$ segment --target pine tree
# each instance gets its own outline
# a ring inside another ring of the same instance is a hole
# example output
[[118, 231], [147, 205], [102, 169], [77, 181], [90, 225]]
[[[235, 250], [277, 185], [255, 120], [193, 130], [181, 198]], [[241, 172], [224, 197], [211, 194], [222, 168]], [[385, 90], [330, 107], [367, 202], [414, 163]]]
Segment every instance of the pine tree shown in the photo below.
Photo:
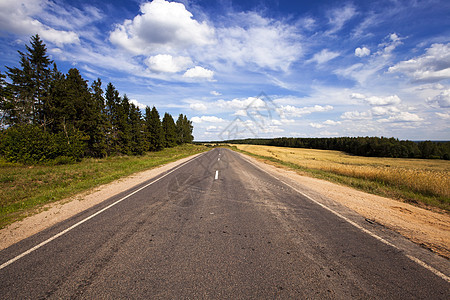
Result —
[[12, 101], [12, 93], [10, 87], [5, 80], [6, 76], [0, 73], [0, 129], [6, 127], [11, 121], [11, 117], [13, 113], [14, 109], [14, 104]]
[[50, 77], [51, 71], [50, 67], [53, 62], [46, 55], [48, 49], [37, 34], [31, 37], [30, 46], [26, 45], [27, 53], [18, 52], [21, 58], [21, 68], [13, 68], [7, 67], [8, 71], [8, 76], [12, 81], [12, 90], [14, 94], [15, 104], [15, 110], [17, 117], [13, 120], [18, 123], [31, 123], [45, 126], [46, 121], [43, 108], [50, 82]]
[[120, 152], [118, 127], [119, 125], [119, 112], [118, 112], [121, 102], [120, 98], [119, 93], [115, 88], [111, 82], [107, 86], [105, 93], [105, 97], [106, 105], [105, 109], [106, 119], [106, 125], [107, 127], [106, 134], [107, 152], [110, 154], [114, 154]]
[[177, 144], [191, 143], [193, 140], [192, 131], [193, 127], [192, 126], [192, 122], [188, 120], [186, 116], [182, 114], [180, 114], [177, 120], [176, 125], [176, 129], [177, 137], [176, 135], [177, 140]]
[[106, 135], [107, 129], [107, 123], [105, 109], [105, 100], [103, 96], [102, 84], [100, 78], [99, 78], [91, 84], [91, 96], [94, 116], [91, 133], [90, 131], [89, 150], [91, 151], [91, 155], [97, 157], [104, 157], [107, 153]]
[[165, 143], [164, 140], [164, 134], [159, 113], [155, 107], [150, 110], [149, 106], [146, 109], [145, 120], [147, 135], [148, 147], [149, 145], [148, 151], [158, 151], [164, 148]]
[[145, 147], [144, 132], [144, 124], [142, 119], [142, 115], [138, 107], [132, 103], [130, 105], [129, 118], [131, 133], [130, 131], [131, 141], [131, 152], [136, 155], [141, 155], [146, 151]]
[[162, 126], [164, 134], [164, 136], [165, 144], [164, 142], [165, 147], [172, 147], [176, 146], [176, 127], [173, 118], [170, 114], [166, 112], [163, 118], [162, 122]]

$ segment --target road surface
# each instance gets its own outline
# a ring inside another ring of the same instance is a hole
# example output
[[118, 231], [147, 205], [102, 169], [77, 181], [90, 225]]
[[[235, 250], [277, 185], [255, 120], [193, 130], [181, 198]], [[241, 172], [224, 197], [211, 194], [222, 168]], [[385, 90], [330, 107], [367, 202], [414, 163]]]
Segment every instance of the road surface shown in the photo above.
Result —
[[449, 299], [448, 260], [436, 258], [441, 267], [441, 272], [410, 255], [370, 230], [381, 231], [378, 227], [355, 217], [351, 219], [306, 196], [294, 186], [270, 175], [238, 153], [218, 148], [203, 154], [143, 184], [105, 201], [99, 205], [0, 252], [0, 299], [78, 298], [85, 299], [196, 299], [200, 298], [225, 299], [265, 299], [270, 298], [309, 299]]

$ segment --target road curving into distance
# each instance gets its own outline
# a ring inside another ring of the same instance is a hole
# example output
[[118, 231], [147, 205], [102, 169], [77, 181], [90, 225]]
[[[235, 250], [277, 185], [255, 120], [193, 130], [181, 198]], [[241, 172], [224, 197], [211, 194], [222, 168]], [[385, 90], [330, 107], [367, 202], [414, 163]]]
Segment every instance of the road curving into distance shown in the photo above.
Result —
[[308, 196], [296, 187], [267, 173], [241, 155], [228, 149], [217, 148], [201, 155], [73, 217], [16, 244], [0, 252], [0, 299], [51, 298], [114, 299], [118, 298], [165, 299], [223, 298], [246, 299], [284, 298], [385, 299], [448, 299], [450, 295], [449, 262], [441, 257], [433, 257], [439, 268], [430, 265], [383, 236], [393, 234], [356, 216], [350, 217]]

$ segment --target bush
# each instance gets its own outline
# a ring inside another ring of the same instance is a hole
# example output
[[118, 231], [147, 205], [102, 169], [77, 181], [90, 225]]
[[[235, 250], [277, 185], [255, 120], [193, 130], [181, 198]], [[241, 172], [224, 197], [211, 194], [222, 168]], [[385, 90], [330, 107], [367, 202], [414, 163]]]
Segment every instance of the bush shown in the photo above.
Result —
[[77, 161], [82, 158], [85, 148], [85, 137], [78, 131], [71, 129], [67, 133], [61, 132], [57, 134], [53, 134], [43, 130], [40, 126], [28, 124], [23, 124], [10, 127], [2, 132], [0, 139], [0, 153], [7, 161], [14, 162], [18, 162], [27, 164], [42, 163], [57, 159], [59, 157], [66, 157], [60, 158], [60, 162]]

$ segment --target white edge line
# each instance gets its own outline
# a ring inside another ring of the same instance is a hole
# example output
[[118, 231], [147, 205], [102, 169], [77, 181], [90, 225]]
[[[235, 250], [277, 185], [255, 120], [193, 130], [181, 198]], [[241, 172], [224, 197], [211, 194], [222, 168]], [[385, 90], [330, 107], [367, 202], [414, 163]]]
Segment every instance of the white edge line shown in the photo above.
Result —
[[167, 173], [163, 175], [157, 179], [153, 181], [133, 192], [127, 195], [120, 199], [97, 212], [86, 218], [73, 225], [57, 234], [44, 241], [19, 255], [0, 265], [0, 270], [4, 268], [25, 256], [63, 235], [82, 224], [98, 215], [119, 203], [144, 189], [175, 171], [190, 162], [205, 154], [204, 153], [200, 155], [190, 159], [182, 164], [176, 167]]
[[[274, 178], [280, 181], [298, 193], [325, 209], [359, 229], [385, 244], [390, 246], [396, 249], [401, 251], [401, 249], [379, 236], [366, 229], [344, 216], [312, 198], [291, 185], [280, 179], [276, 177], [267, 171], [258, 166], [248, 159], [243, 156], [249, 163], [255, 166], [262, 171]], [[448, 282], [450, 282], [450, 277], [446, 275], [417, 258], [413, 256], [405, 254], [409, 259], [427, 269], [436, 275]]]

